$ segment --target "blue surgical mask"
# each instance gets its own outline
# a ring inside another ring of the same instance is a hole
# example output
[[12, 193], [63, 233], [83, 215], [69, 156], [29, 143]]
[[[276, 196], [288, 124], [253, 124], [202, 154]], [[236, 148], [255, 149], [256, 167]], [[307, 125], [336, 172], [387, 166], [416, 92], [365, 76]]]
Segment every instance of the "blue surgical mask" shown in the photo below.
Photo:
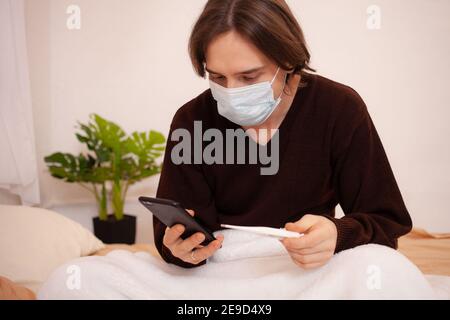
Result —
[[272, 80], [237, 88], [226, 88], [210, 80], [210, 86], [212, 94], [217, 103], [218, 111], [220, 115], [237, 124], [243, 126], [250, 126], [259, 125], [269, 118], [272, 113], [280, 103], [283, 90], [278, 98], [274, 99], [272, 84], [281, 68], [278, 68], [276, 73]]

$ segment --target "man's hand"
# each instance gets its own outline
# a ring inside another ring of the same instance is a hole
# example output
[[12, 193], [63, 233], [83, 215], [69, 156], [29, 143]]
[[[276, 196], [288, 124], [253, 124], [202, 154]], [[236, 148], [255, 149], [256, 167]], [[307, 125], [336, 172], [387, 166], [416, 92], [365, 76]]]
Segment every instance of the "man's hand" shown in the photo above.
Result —
[[[171, 251], [174, 256], [186, 262], [193, 264], [197, 264], [207, 259], [211, 256], [221, 247], [223, 240], [223, 235], [218, 235], [215, 240], [211, 242], [206, 246], [201, 245], [205, 238], [204, 234], [200, 232], [195, 233], [188, 238], [183, 240], [181, 236], [184, 232], [185, 228], [182, 224], [178, 224], [171, 227], [172, 228], [167, 227], [165, 233], [163, 240], [163, 244]], [[187, 210], [192, 217], [195, 214], [193, 210]]]
[[329, 259], [333, 256], [336, 247], [337, 237], [337, 229], [334, 223], [330, 220], [321, 216], [307, 214], [295, 223], [287, 223], [285, 226], [286, 230], [302, 233], [304, 233], [304, 236], [297, 238], [285, 238], [280, 240], [286, 248], [292, 259], [297, 265], [304, 269], [310, 269], [322, 266], [327, 263]]

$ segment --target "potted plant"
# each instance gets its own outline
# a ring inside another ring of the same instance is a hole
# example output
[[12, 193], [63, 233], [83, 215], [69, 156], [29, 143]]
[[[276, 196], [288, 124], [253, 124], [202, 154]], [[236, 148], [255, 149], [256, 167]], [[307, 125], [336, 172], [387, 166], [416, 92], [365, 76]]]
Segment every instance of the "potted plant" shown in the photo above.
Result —
[[[135, 242], [136, 226], [136, 216], [124, 214], [124, 203], [129, 186], [145, 178], [158, 174], [161, 170], [161, 165], [155, 162], [164, 152], [165, 137], [160, 133], [152, 130], [148, 132], [134, 132], [128, 135], [116, 124], [103, 118], [96, 114], [91, 114], [88, 124], [78, 123], [80, 132], [76, 133], [77, 140], [86, 145], [88, 150], [85, 154], [81, 153], [77, 156], [67, 153], [56, 152], [44, 158], [52, 176], [70, 183], [76, 183], [88, 190], [94, 195], [98, 210], [98, 216], [93, 218], [94, 234], [106, 243], [126, 243], [131, 244]], [[109, 202], [114, 213], [108, 215], [108, 206]]]

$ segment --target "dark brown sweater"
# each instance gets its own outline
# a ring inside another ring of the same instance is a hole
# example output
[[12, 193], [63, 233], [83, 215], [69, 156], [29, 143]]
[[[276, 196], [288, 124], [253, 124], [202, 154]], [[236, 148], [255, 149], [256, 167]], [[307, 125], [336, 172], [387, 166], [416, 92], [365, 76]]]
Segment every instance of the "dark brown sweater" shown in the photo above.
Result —
[[[280, 163], [277, 175], [260, 175], [261, 164], [173, 164], [170, 155], [175, 142], [168, 141], [157, 196], [178, 201], [182, 206], [196, 211], [196, 216], [202, 223], [213, 231], [219, 230], [221, 223], [252, 226], [284, 227], [287, 222], [295, 222], [306, 214], [323, 215], [334, 222], [338, 232], [336, 252], [369, 243], [376, 243], [396, 248], [398, 237], [408, 232], [413, 225], [403, 200], [380, 139], [365, 104], [359, 95], [351, 88], [318, 75], [306, 76], [307, 86], [298, 90], [291, 106], [277, 133], [279, 137]], [[192, 132], [194, 120], [201, 120], [203, 129], [216, 128], [224, 132], [228, 128], [236, 129], [240, 127], [221, 116], [209, 89], [180, 108], [174, 117], [170, 132], [177, 128], [184, 128]], [[165, 227], [158, 219], [153, 218], [156, 247], [165, 261], [187, 268], [195, 266], [174, 257], [162, 243]], [[346, 215], [340, 219], [334, 218], [335, 206], [339, 203]]]

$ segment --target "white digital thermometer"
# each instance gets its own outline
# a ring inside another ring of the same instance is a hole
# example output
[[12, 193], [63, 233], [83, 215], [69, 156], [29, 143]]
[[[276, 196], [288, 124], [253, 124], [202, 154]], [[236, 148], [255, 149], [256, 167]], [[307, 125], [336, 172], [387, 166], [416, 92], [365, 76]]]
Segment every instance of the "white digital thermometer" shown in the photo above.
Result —
[[259, 227], [237, 226], [235, 225], [221, 224], [221, 227], [225, 228], [238, 230], [250, 232], [263, 235], [279, 238], [298, 238], [304, 235], [303, 233], [293, 232], [294, 231], [289, 231], [283, 228]]

